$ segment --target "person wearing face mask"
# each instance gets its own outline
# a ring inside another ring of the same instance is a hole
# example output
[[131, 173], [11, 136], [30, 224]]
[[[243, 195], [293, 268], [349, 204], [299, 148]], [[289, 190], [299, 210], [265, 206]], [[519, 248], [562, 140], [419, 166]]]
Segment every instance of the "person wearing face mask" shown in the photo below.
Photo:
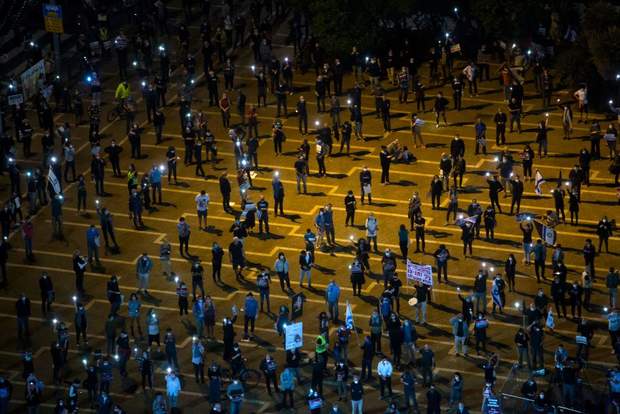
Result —
[[510, 215], [512, 215], [515, 204], [516, 204], [516, 214], [519, 214], [521, 201], [523, 193], [523, 183], [524, 182], [520, 181], [519, 175], [515, 175], [514, 179], [510, 180], [512, 198]]
[[477, 313], [485, 313], [487, 305], [487, 299], [486, 295], [487, 291], [487, 274], [480, 269], [475, 279], [473, 289], [474, 293], [475, 305], [475, 309]]
[[533, 403], [528, 400], [533, 400], [536, 398], [537, 390], [537, 384], [531, 375], [523, 384], [521, 388], [521, 394], [525, 399], [522, 408], [523, 412], [530, 412], [528, 411], [531, 407]]
[[482, 313], [478, 313], [476, 320], [474, 323], [474, 329], [476, 344], [476, 351], [477, 355], [480, 355], [480, 345], [482, 345], [482, 349], [486, 354], [487, 350], [486, 348], [487, 338], [487, 330], [489, 323]]
[[606, 252], [609, 253], [608, 244], [609, 237], [613, 236], [612, 235], [612, 231], [613, 227], [611, 222], [607, 218], [605, 215], [598, 223], [596, 232], [599, 238], [599, 245], [598, 249], [599, 253], [602, 253], [602, 245], [605, 244]]
[[337, 389], [338, 397], [338, 401], [340, 401], [344, 398], [346, 402], [347, 389], [348, 373], [348, 367], [344, 361], [340, 361], [336, 364], [335, 371], [335, 377]]
[[571, 308], [571, 314], [573, 319], [575, 319], [575, 311], [577, 311], [578, 318], [581, 318], [583, 299], [583, 289], [581, 285], [575, 280], [568, 289], [568, 293], [569, 301]]
[[452, 332], [454, 337], [456, 356], [460, 356], [461, 351], [466, 357], [468, 352], [467, 345], [467, 339], [469, 332], [468, 320], [464, 318], [462, 313], [460, 313], [449, 320], [452, 327]]
[[541, 391], [536, 396], [534, 400], [533, 406], [534, 412], [539, 413], [547, 413], [549, 410], [550, 405], [550, 401], [549, 400], [544, 392], [545, 391]]
[[392, 364], [384, 357], [378, 364], [377, 369], [377, 373], [380, 379], [381, 399], [385, 399], [385, 391], [387, 387], [389, 397], [393, 396], [391, 380], [393, 369]]
[[229, 385], [226, 390], [226, 394], [230, 402], [230, 406], [229, 411], [230, 414], [239, 414], [241, 411], [241, 406], [244, 399], [244, 389], [241, 383], [237, 380], [233, 380]]
[[267, 391], [270, 396], [272, 395], [271, 384], [273, 383], [274, 392], [278, 392], [277, 369], [277, 364], [270, 354], [267, 354], [260, 364], [260, 370], [262, 371], [265, 378], [265, 382]]
[[451, 380], [451, 384], [449, 402], [450, 407], [454, 407], [456, 405], [461, 403], [463, 396], [463, 378], [459, 372], [455, 372]]
[[[291, 292], [292, 290], [290, 285], [289, 272], [289, 265], [287, 260], [283, 252], [279, 252], [278, 257], [274, 264], [274, 269], [278, 276], [280, 283], [281, 290], [284, 292]], [[287, 288], [285, 290], [285, 283]]]
[[47, 272], [43, 272], [41, 278], [39, 279], [39, 283], [41, 299], [41, 307], [42, 313], [45, 317], [51, 310], [51, 305], [54, 301], [55, 293], [52, 281]]
[[523, 328], [519, 328], [516, 334], [514, 339], [518, 354], [518, 367], [521, 368], [523, 364], [523, 358], [525, 358], [527, 362], [528, 368], [531, 372], [531, 364], [528, 350], [529, 336]]
[[363, 401], [364, 389], [359, 377], [355, 374], [352, 381], [350, 385], [350, 390], [352, 409], [351, 414], [363, 414]]
[[468, 408], [466, 408], [463, 402], [459, 402], [457, 408], [455, 412], [457, 414], [469, 414], [469, 412]]

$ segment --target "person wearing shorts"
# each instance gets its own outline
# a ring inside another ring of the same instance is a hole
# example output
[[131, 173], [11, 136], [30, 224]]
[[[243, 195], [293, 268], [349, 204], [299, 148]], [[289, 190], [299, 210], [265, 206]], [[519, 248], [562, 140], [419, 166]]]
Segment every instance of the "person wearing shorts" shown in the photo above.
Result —
[[245, 266], [245, 260], [243, 252], [243, 243], [238, 237], [234, 237], [232, 242], [229, 247], [229, 254], [231, 263], [237, 279], [240, 279], [242, 271]]
[[[209, 199], [209, 195], [204, 191], [206, 190], [201, 190], [200, 194], [195, 197], [196, 206], [199, 225], [199, 230], [204, 228], [205, 230], [207, 227], [207, 218]], [[204, 220], [204, 226], [202, 225]]]

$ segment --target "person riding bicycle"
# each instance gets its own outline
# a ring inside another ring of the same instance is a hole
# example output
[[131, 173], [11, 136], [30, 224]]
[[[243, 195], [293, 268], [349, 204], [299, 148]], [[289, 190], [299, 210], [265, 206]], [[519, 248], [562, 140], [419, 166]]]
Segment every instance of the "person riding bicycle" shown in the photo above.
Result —
[[115, 98], [118, 102], [119, 112], [123, 112], [127, 111], [126, 105], [126, 101], [130, 99], [130, 89], [129, 85], [127, 81], [123, 81], [118, 84], [115, 93]]
[[234, 343], [231, 357], [230, 364], [232, 372], [232, 377], [237, 378], [244, 368], [245, 362], [240, 349], [238, 343]]

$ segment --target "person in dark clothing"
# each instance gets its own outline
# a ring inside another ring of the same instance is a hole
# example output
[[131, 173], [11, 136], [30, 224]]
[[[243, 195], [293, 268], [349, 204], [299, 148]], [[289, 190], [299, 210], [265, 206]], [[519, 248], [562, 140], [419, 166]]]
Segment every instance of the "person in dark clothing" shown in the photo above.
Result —
[[361, 377], [362, 381], [370, 381], [373, 379], [372, 372], [372, 361], [374, 357], [375, 353], [373, 344], [371, 340], [370, 336], [366, 336], [362, 345], [361, 344], [362, 354], [362, 364]]
[[435, 99], [434, 106], [435, 117], [436, 123], [436, 127], [439, 128], [440, 117], [442, 117], [444, 122], [445, 126], [448, 126], [446, 115], [446, 111], [448, 104], [448, 100], [443, 96], [442, 92], [438, 92], [438, 93]]
[[566, 318], [566, 305], [565, 300], [566, 288], [565, 283], [562, 282], [558, 276], [556, 276], [551, 284], [550, 291], [551, 296], [554, 302], [555, 307], [557, 315], [561, 318], [563, 312], [563, 317]]
[[381, 110], [382, 117], [384, 130], [386, 132], [390, 132], [391, 130], [391, 116], [390, 112], [391, 104], [390, 100], [386, 97], [384, 95]]
[[392, 156], [388, 153], [386, 145], [381, 146], [381, 151], [379, 157], [380, 157], [381, 171], [382, 169], [381, 178], [381, 183], [385, 185], [390, 185], [389, 178], [389, 172]]
[[39, 279], [39, 283], [41, 298], [41, 307], [42, 313], [45, 317], [51, 310], [51, 305], [54, 300], [55, 293], [52, 281], [47, 272], [43, 272], [41, 278]]
[[232, 210], [230, 203], [231, 185], [228, 177], [228, 173], [224, 172], [219, 178], [219, 184], [220, 192], [222, 196], [222, 201], [224, 210], [229, 214]]
[[352, 190], [349, 190], [346, 195], [344, 199], [345, 210], [346, 210], [345, 226], [350, 226], [348, 225], [354, 226], [354, 222], [356, 206], [356, 200]]
[[510, 180], [511, 188], [512, 199], [511, 206], [510, 215], [513, 215], [513, 210], [516, 203], [517, 208], [516, 214], [519, 214], [520, 209], [520, 205], [523, 193], [523, 183], [517, 174], [514, 179]]
[[440, 414], [441, 410], [441, 395], [437, 389], [436, 389], [435, 385], [431, 383], [428, 390], [426, 394], [427, 400], [427, 414]]
[[222, 247], [216, 242], [214, 242], [212, 248], [212, 277], [214, 282], [222, 282], [221, 277], [221, 273], [222, 261], [224, 254]]
[[501, 206], [499, 203], [499, 192], [503, 191], [504, 189], [496, 174], [491, 179], [487, 178], [487, 182], [489, 186], [489, 197], [491, 204], [491, 208], [496, 208], [499, 213], [502, 214]]
[[507, 116], [499, 107], [494, 117], [494, 121], [496, 125], [496, 144], [497, 146], [501, 145], [505, 145], [506, 139], [505, 134], [506, 130]]
[[120, 177], [122, 173], [120, 167], [120, 154], [123, 150], [123, 148], [117, 144], [115, 140], [111, 140], [111, 142], [109, 146], [105, 148], [105, 152], [108, 154], [108, 158], [111, 164], [113, 172], [114, 177]]
[[98, 154], [94, 156], [91, 162], [91, 176], [95, 183], [96, 194], [100, 196], [105, 196], [106, 194], [104, 190], [104, 179], [105, 167], [106, 163], [104, 159]]
[[29, 323], [29, 319], [31, 315], [31, 306], [30, 299], [28, 298], [22, 293], [19, 298], [16, 302], [17, 330], [17, 336], [20, 341], [28, 340], [30, 336]]

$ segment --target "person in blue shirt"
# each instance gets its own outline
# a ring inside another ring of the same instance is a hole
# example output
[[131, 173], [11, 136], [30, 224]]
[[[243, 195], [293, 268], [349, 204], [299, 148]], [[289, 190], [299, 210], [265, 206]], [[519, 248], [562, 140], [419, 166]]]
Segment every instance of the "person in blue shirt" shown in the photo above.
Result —
[[258, 314], [258, 303], [252, 292], [248, 292], [245, 300], [244, 307], [245, 311], [244, 324], [244, 338], [247, 339], [249, 338], [248, 333], [248, 323], [250, 326], [250, 331], [253, 338], [255, 325], [255, 321]]
[[196, 321], [197, 331], [198, 338], [202, 338], [205, 324], [205, 305], [203, 297], [200, 295], [194, 303], [192, 308], [192, 312]]
[[331, 320], [336, 323], [338, 322], [338, 305], [340, 294], [340, 289], [339, 285], [334, 281], [336, 280], [331, 280], [327, 286], [325, 295], [328, 308], [329, 315]]
[[145, 226], [142, 220], [142, 209], [143, 211], [142, 201], [139, 194], [136, 189], [133, 189], [129, 198], [129, 205], [130, 217], [133, 221], [134, 227], [137, 229]]
[[230, 401], [230, 405], [229, 414], [239, 414], [241, 411], [241, 405], [243, 401], [244, 397], [244, 392], [243, 385], [237, 380], [233, 380], [228, 386], [226, 392], [227, 396]]
[[100, 245], [99, 232], [94, 225], [90, 225], [86, 232], [87, 243], [88, 251], [88, 262], [92, 264], [94, 258], [96, 265], [100, 267], [99, 253], [99, 249], [98, 251]]
[[[153, 204], [162, 204], [162, 181], [161, 183], [162, 175], [162, 170], [164, 169], [154, 165], [153, 166], [149, 174], [150, 181], [151, 183]], [[159, 197], [156, 199], [156, 195]], [[157, 203], [157, 199], [160, 201]]]
[[320, 208], [319, 212], [316, 216], [314, 222], [315, 226], [317, 230], [317, 234], [316, 247], [320, 249], [323, 244], [326, 228], [326, 216], [324, 208]]
[[150, 272], [153, 266], [153, 262], [145, 251], [138, 260], [136, 264], [136, 272], [139, 280], [138, 291], [143, 290], [144, 294], [148, 296], [148, 288], [150, 276]]
[[315, 247], [317, 240], [316, 236], [310, 229], [306, 229], [306, 233], [304, 235], [304, 239], [306, 246], [306, 250], [311, 251], [309, 252], [314, 253]]

